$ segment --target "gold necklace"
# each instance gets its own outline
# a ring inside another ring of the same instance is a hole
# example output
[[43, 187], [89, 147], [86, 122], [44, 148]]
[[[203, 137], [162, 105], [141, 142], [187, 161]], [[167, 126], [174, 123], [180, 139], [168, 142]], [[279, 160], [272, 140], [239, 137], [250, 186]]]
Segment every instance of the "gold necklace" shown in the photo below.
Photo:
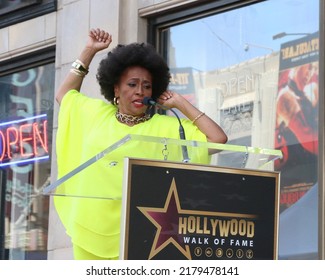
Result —
[[146, 121], [150, 119], [152, 117], [148, 114], [143, 114], [145, 115], [138, 117], [140, 116], [134, 116], [126, 114], [120, 113], [118, 110], [115, 115], [117, 120], [122, 123], [132, 126]]

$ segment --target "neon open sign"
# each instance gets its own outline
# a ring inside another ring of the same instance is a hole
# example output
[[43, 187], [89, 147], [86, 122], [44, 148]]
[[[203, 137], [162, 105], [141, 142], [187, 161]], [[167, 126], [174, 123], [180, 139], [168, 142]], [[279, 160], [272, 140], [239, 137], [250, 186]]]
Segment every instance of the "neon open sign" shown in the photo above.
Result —
[[0, 167], [16, 164], [26, 164], [38, 160], [49, 158], [48, 146], [47, 123], [47, 117], [46, 113], [41, 115], [33, 116], [27, 118], [0, 123]]

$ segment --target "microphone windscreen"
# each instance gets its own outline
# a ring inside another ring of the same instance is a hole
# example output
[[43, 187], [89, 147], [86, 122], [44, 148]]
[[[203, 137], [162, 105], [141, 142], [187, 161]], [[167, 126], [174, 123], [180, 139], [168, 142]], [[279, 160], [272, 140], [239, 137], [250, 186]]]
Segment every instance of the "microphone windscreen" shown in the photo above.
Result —
[[144, 97], [142, 101], [143, 104], [148, 106], [149, 105], [153, 105], [151, 104], [155, 103], [152, 98], [148, 97]]

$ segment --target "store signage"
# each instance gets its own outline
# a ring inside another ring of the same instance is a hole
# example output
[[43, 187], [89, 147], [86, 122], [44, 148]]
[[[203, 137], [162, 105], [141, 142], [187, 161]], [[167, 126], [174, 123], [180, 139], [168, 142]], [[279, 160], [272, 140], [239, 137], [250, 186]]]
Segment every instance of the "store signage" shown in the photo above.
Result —
[[221, 90], [224, 98], [227, 97], [237, 96], [240, 95], [255, 91], [255, 86], [257, 82], [260, 77], [259, 76], [255, 74], [250, 74], [242, 73], [241, 74], [239, 70], [238, 72], [234, 72], [236, 76], [228, 78], [229, 77], [225, 77], [224, 81], [219, 84], [218, 86]]
[[43, 114], [26, 118], [13, 120], [11, 121], [0, 123], [0, 167], [18, 164], [26, 164], [36, 160], [47, 159], [49, 158], [48, 144], [47, 123], [47, 114]]
[[187, 67], [185, 68], [173, 68], [169, 71], [171, 71], [171, 77], [170, 82], [169, 89], [173, 91], [177, 91], [180, 94], [185, 95], [190, 94], [194, 94], [195, 90], [193, 77], [192, 68]]

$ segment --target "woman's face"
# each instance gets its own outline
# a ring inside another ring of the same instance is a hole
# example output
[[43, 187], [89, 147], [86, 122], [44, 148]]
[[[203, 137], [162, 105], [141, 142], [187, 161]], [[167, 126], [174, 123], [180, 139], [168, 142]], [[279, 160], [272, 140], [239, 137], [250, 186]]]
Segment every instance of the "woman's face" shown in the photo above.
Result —
[[142, 102], [144, 97], [152, 97], [152, 78], [150, 72], [144, 68], [137, 66], [131, 66], [124, 71], [121, 76], [118, 84], [116, 84], [114, 88], [115, 96], [119, 98], [119, 103], [118, 108], [121, 113], [135, 116], [139, 116], [144, 114], [148, 106], [143, 105]]

